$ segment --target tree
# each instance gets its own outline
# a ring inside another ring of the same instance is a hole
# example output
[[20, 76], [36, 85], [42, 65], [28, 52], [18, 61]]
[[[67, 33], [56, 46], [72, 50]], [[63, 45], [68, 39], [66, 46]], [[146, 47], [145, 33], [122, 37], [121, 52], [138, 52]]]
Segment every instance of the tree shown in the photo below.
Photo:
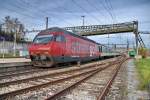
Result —
[[24, 38], [24, 29], [25, 29], [23, 24], [17, 19], [19, 18], [10, 18], [10, 16], [6, 16], [4, 22], [2, 26], [2, 32], [3, 30], [5, 34], [11, 35], [15, 33], [18, 33], [16, 34], [17, 36], [17, 40], [21, 40], [21, 38]]

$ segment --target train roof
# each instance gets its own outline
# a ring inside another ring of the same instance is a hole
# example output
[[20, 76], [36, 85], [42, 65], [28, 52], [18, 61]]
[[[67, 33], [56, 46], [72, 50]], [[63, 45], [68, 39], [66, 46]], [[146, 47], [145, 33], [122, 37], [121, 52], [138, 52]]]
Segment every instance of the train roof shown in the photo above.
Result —
[[57, 32], [55, 31], [59, 32], [63, 32], [63, 33], [71, 35], [85, 40], [95, 43], [99, 45], [99, 43], [97, 43], [94, 41], [85, 37], [81, 36], [77, 34], [75, 34], [71, 32], [65, 30], [61, 28], [55, 27], [51, 27], [53, 28], [49, 28], [45, 30], [43, 30], [38, 34], [42, 34], [44, 32]]

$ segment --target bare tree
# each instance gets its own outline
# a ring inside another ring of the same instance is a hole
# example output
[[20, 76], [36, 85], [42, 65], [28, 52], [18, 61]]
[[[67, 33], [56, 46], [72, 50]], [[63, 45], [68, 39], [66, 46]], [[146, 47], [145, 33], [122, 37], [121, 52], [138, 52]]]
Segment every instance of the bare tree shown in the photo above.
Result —
[[24, 36], [24, 29], [25, 29], [23, 24], [17, 19], [19, 18], [10, 18], [10, 16], [6, 16], [4, 21], [5, 21], [3, 25], [5, 25], [3, 27], [5, 32], [9, 34], [9, 33], [13, 33], [17, 32], [17, 37], [19, 38], [23, 38]]

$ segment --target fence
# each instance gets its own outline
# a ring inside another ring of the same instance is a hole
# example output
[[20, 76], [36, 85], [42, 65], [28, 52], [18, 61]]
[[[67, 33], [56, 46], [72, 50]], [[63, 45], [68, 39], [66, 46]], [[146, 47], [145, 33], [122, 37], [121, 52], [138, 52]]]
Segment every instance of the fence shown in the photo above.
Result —
[[[13, 56], [14, 52], [14, 42], [6, 41], [0, 41], [0, 57], [4, 56], [5, 57], [9, 57]], [[31, 44], [29, 43], [16, 43], [15, 46], [16, 50], [15, 48], [15, 52], [17, 57], [21, 57], [28, 56], [28, 46]]]

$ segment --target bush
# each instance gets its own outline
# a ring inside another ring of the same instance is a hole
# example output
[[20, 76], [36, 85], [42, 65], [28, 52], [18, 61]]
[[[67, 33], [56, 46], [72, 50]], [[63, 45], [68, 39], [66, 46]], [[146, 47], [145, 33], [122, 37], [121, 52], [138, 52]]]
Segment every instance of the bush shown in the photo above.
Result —
[[146, 58], [147, 56], [147, 49], [145, 48], [139, 48], [139, 51], [138, 49], [140, 56], [141, 54], [142, 58]]
[[145, 89], [143, 90], [147, 90], [150, 88], [148, 87], [150, 83], [150, 59], [138, 59], [140, 60], [136, 60], [136, 62], [135, 62], [138, 73], [138, 74], [140, 81], [139, 87], [141, 90]]

